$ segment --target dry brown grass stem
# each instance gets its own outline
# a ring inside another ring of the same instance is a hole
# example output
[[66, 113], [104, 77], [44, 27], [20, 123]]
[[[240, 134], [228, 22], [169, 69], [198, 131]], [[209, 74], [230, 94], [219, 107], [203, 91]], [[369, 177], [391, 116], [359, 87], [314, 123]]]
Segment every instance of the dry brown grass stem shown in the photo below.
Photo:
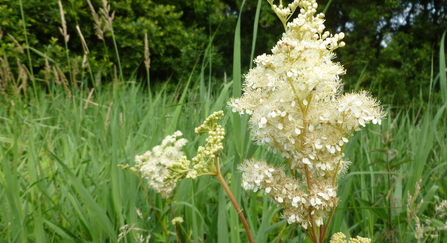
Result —
[[83, 57], [82, 63], [82, 67], [84, 70], [87, 66], [88, 68], [88, 59], [86, 54], [84, 54]]
[[92, 13], [93, 19], [95, 24], [94, 25], [97, 31], [97, 35], [99, 39], [104, 40], [104, 34], [105, 30], [113, 31], [112, 30], [112, 24], [115, 14], [114, 12], [110, 12], [110, 6], [107, 1], [108, 0], [102, 0], [103, 7], [99, 9], [100, 17], [92, 5], [90, 0], [86, 0], [89, 6]]
[[59, 28], [60, 31], [64, 38], [64, 40], [67, 44], [68, 42], [70, 37], [67, 32], [67, 27], [64, 14], [63, 6], [60, 0], [58, 2], [60, 10], [62, 24], [62, 28]]
[[0, 92], [6, 100], [9, 99], [10, 95], [18, 96], [22, 90], [25, 95], [28, 84], [28, 80], [31, 75], [29, 71], [26, 66], [21, 63], [19, 58], [16, 58], [16, 62], [17, 68], [18, 73], [16, 78], [14, 77], [7, 58], [5, 55], [3, 58], [0, 58]]
[[0, 91], [7, 100], [9, 96], [7, 91], [8, 85], [11, 79], [12, 79], [11, 72], [6, 56], [4, 58], [0, 58]]
[[17, 48], [20, 53], [24, 54], [24, 50], [23, 48], [19, 43], [12, 35], [8, 34], [8, 36], [15, 44]]
[[49, 61], [46, 57], [45, 62], [44, 75], [44, 79], [47, 86], [48, 87], [50, 83], [51, 73], [51, 67], [49, 63]]
[[98, 106], [98, 104], [94, 102], [91, 101], [92, 95], [93, 97], [94, 88], [92, 88], [88, 95], [88, 97], [83, 108], [86, 109], [88, 108], [88, 104], [92, 104]]
[[85, 55], [89, 54], [89, 49], [86, 42], [84, 37], [80, 29], [79, 25], [76, 25], [76, 28], [81, 40], [82, 45], [84, 52]]
[[24, 93], [26, 93], [26, 90], [28, 82], [28, 77], [31, 77], [31, 75], [28, 69], [22, 64], [20, 62], [19, 58], [17, 58], [17, 64], [19, 72], [18, 76], [17, 85], [20, 83], [16, 90], [16, 95], [20, 95], [18, 94], [23, 90]]
[[63, 85], [64, 88], [68, 97], [69, 98], [73, 97], [72, 96], [71, 90], [69, 89], [67, 77], [66, 79], [65, 75], [59, 67], [57, 64], [54, 68], [53, 66], [53, 73], [55, 77], [55, 82], [59, 85]]
[[148, 70], [150, 69], [150, 54], [148, 41], [148, 37], [147, 33], [145, 33], [144, 38], [144, 60], [145, 58], [144, 63], [147, 71]]
[[110, 13], [110, 6], [107, 1], [108, 0], [102, 0], [103, 6], [100, 10], [99, 10], [102, 15], [102, 19], [103, 19], [105, 23], [104, 27], [110, 31], [112, 31], [112, 24], [115, 14], [115, 12]]
[[71, 66], [71, 71], [72, 69], [71, 76], [72, 86], [76, 89], [78, 89], [78, 85], [76, 77], [79, 71], [78, 64], [78, 57], [73, 59], [73, 62]]
[[110, 102], [107, 110], [106, 117], [104, 125], [104, 129], [107, 130], [108, 126], [110, 123], [110, 118], [111, 108], [113, 104], [113, 102]]
[[98, 70], [95, 75], [95, 85], [98, 86], [100, 85], [101, 81], [101, 79], [102, 75], [101, 70]]
[[87, 2], [89, 6], [92, 13], [93, 19], [95, 24], [94, 25], [97, 32], [97, 35], [99, 39], [104, 40], [104, 31], [102, 22], [95, 10], [92, 4], [91, 4], [90, 0], [87, 0]]

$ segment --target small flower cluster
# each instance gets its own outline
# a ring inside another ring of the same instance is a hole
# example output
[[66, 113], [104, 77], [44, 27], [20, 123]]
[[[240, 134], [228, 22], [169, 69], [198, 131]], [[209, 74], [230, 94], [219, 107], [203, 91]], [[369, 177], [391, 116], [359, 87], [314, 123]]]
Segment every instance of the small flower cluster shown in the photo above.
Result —
[[178, 223], [179, 224], [183, 223], [184, 221], [182, 217], [176, 217], [172, 219], [171, 223], [174, 225]]
[[285, 8], [281, 5], [277, 6], [278, 5], [273, 4], [274, 0], [268, 0], [268, 1], [271, 6], [273, 10], [277, 15], [280, 19], [284, 26], [285, 28], [288, 21], [298, 6], [299, 1], [295, 1], [291, 3]]
[[215, 175], [217, 168], [215, 162], [216, 156], [223, 150], [223, 146], [222, 141], [225, 135], [225, 131], [223, 127], [216, 123], [221, 119], [224, 114], [223, 111], [218, 111], [210, 115], [203, 123], [203, 124], [195, 129], [195, 133], [198, 134], [208, 133], [209, 135], [206, 140], [206, 144], [205, 147], [199, 146], [197, 154], [192, 160], [193, 168], [186, 177], [194, 179], [198, 176], [207, 174], [210, 175]]
[[324, 29], [324, 14], [315, 14], [318, 4], [313, 0], [296, 0], [287, 7], [273, 5], [273, 0], [268, 0], [274, 10], [283, 22], [298, 5], [301, 9], [298, 17], [287, 24], [285, 33], [272, 50], [272, 55], [262, 54], [255, 59], [256, 67], [250, 70], [246, 77], [243, 97], [236, 99], [232, 99], [229, 104], [236, 113], [252, 115], [249, 121], [251, 133], [258, 145], [266, 145], [275, 152], [279, 152], [287, 161], [292, 175], [297, 171], [301, 176], [285, 175], [284, 169], [271, 166], [264, 162], [247, 161], [240, 167], [243, 173], [243, 185], [246, 190], [260, 190], [270, 195], [276, 202], [284, 207], [283, 216], [291, 223], [299, 223], [304, 229], [323, 225], [323, 220], [329, 211], [337, 205], [336, 193], [337, 189], [336, 179], [347, 171], [350, 162], [343, 159], [345, 145], [353, 133], [369, 123], [380, 124], [384, 113], [377, 101], [366, 92], [341, 95], [342, 85], [339, 76], [346, 72], [341, 65], [333, 62], [334, 50], [345, 45], [343, 33], [333, 35]]
[[223, 111], [219, 111], [214, 113], [207, 118], [203, 124], [195, 129], [196, 134], [210, 133], [207, 138], [205, 147], [199, 146], [197, 155], [192, 160], [193, 169], [190, 162], [181, 150], [188, 140], [181, 138], [182, 134], [179, 130], [172, 135], [168, 136], [163, 140], [161, 145], [154, 147], [153, 149], [135, 157], [136, 165], [130, 169], [141, 172], [142, 176], [148, 180], [148, 184], [152, 188], [164, 198], [169, 199], [172, 195], [174, 189], [179, 181], [185, 178], [190, 178], [194, 179], [202, 175], [215, 175], [217, 168], [215, 163], [215, 159], [218, 154], [223, 148], [222, 142], [225, 134], [223, 127], [217, 124], [223, 115]]
[[[336, 206], [338, 201], [336, 197], [336, 188], [330, 182], [323, 179], [318, 179], [319, 183], [314, 186], [318, 187], [311, 191], [306, 191], [304, 186], [297, 183], [296, 179], [286, 175], [284, 169], [270, 165], [264, 161], [249, 160], [239, 166], [243, 174], [243, 186], [245, 190], [260, 191], [268, 195], [278, 204], [285, 208], [283, 215], [288, 221], [288, 223], [299, 223], [305, 230], [309, 227], [312, 220], [319, 226], [323, 224], [324, 214], [327, 208], [331, 208]], [[311, 214], [306, 210], [310, 205], [313, 209]]]
[[184, 157], [184, 154], [182, 150], [183, 146], [188, 142], [185, 138], [179, 138], [183, 135], [180, 131], [176, 131], [173, 135], [168, 136], [163, 140], [161, 145], [155, 147], [150, 151], [145, 152], [143, 155], [138, 155], [135, 157], [136, 165], [132, 169], [132, 170], [141, 172], [143, 178], [147, 179], [149, 186], [166, 199], [171, 197], [173, 191], [176, 185], [176, 182], [172, 180], [166, 182], [165, 179], [169, 174], [168, 167], [172, 165], [182, 157]]
[[356, 238], [352, 238], [348, 240], [345, 240], [346, 236], [343, 233], [339, 232], [334, 234], [331, 237], [330, 243], [370, 243], [371, 241], [371, 239], [358, 236]]

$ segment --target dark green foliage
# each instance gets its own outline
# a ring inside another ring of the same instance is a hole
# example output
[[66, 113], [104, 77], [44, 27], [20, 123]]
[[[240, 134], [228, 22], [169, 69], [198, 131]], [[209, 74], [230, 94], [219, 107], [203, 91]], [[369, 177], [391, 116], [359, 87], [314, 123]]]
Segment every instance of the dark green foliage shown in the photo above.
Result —
[[[109, 17], [114, 13], [114, 18], [112, 22], [113, 33], [109, 30], [105, 30], [103, 39], [98, 38], [92, 13], [87, 3], [83, 1], [63, 1], [63, 5], [69, 38], [67, 45], [69, 51], [65, 48], [64, 38], [58, 29], [62, 27], [61, 15], [57, 1], [48, 1], [35, 0], [31, 1], [23, 1], [23, 8], [25, 17], [27, 33], [30, 47], [40, 51], [57, 64], [66, 75], [74, 70], [69, 70], [71, 65], [81, 67], [84, 51], [79, 33], [75, 28], [78, 24], [89, 50], [88, 57], [93, 73], [109, 77], [109, 81], [113, 76], [113, 65], [119, 65], [112, 37], [115, 36], [119, 55], [125, 77], [129, 78], [137, 72], [144, 74], [144, 33], [148, 34], [150, 52], [151, 56], [151, 75], [156, 80], [166, 80], [177, 71], [182, 70], [189, 71], [201, 55], [208, 40], [207, 34], [202, 29], [195, 26], [189, 28], [181, 21], [182, 11], [173, 5], [159, 4], [149, 1], [138, 0], [128, 1], [115, 1], [111, 2]], [[2, 33], [0, 54], [8, 57], [10, 61], [17, 57], [22, 61], [26, 59], [24, 55], [20, 55], [12, 38], [16, 40], [19, 45], [26, 47], [20, 11], [20, 5], [18, 1], [2, 1], [0, 9], [0, 23], [2, 23]], [[46, 59], [38, 58], [38, 54], [32, 53], [34, 73], [43, 73]], [[93, 1], [92, 5], [101, 20], [100, 8], [105, 8], [100, 0]], [[68, 52], [70, 63], [67, 63], [66, 52]], [[43, 79], [43, 75], [38, 77]]]
[[428, 99], [432, 59], [435, 74], [438, 70], [438, 53], [441, 37], [447, 26], [447, 6], [443, 0], [406, 0], [348, 1], [333, 0], [326, 15], [326, 26], [332, 30], [341, 31], [346, 33], [345, 41], [347, 45], [337, 51], [338, 57], [347, 70], [347, 75], [343, 78], [347, 85], [344, 89], [351, 90], [359, 87], [368, 88], [375, 93], [379, 93], [385, 103], [404, 105], [413, 100], [421, 98]]
[[[185, 80], [185, 76], [191, 72], [197, 64], [215, 80], [222, 80], [225, 74], [231, 78], [233, 59], [234, 31], [237, 19], [242, 10], [241, 41], [241, 69], [244, 74], [252, 63], [252, 45], [254, 24], [258, 1], [229, 0], [197, 0], [193, 1], [173, 0], [151, 0], [111, 1], [109, 16], [114, 12], [113, 33], [107, 29], [103, 40], [99, 39], [92, 12], [86, 1], [63, 0], [63, 5], [69, 38], [67, 46], [59, 29], [62, 25], [58, 1], [22, 0], [27, 36], [25, 40], [19, 1], [0, 0], [0, 56], [7, 59], [17, 74], [16, 58], [20, 59], [22, 67], [36, 75], [36, 80], [50, 82], [63, 76], [72, 84], [86, 82], [93, 84], [111, 82], [115, 75], [121, 75], [120, 68], [125, 79], [147, 77], [144, 61], [144, 33], [148, 34], [151, 61], [150, 78], [152, 82], [171, 80], [174, 85]], [[325, 24], [332, 33], [342, 31], [346, 33], [346, 47], [337, 50], [338, 60], [347, 68], [347, 74], [343, 78], [347, 91], [366, 88], [382, 96], [385, 103], [403, 105], [414, 99], [427, 100], [432, 60], [435, 74], [438, 70], [438, 49], [441, 36], [447, 25], [447, 6], [443, 0], [393, 0], [357, 1], [319, 0], [320, 12], [327, 8]], [[279, 21], [266, 1], [262, 0], [254, 56], [269, 52], [283, 32]], [[88, 58], [83, 60], [84, 50], [80, 36], [76, 28], [78, 24], [89, 49]], [[100, 9], [104, 8], [102, 0], [93, 0], [92, 5], [101, 19]], [[60, 70], [57, 78], [54, 70], [45, 70], [46, 62]], [[28, 59], [26, 45], [30, 45], [31, 63]], [[283, 0], [284, 6], [290, 2]]]

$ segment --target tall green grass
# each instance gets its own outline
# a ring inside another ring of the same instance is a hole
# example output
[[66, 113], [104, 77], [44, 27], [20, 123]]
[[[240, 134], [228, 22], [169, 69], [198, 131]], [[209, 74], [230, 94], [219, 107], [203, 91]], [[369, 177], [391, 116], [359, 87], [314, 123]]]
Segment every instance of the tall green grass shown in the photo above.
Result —
[[[217, 180], [211, 177], [201, 177], [196, 180], [184, 180], [179, 184], [173, 200], [169, 205], [132, 174], [117, 167], [123, 164], [134, 165], [134, 157], [157, 145], [166, 136], [179, 129], [189, 141], [185, 152], [189, 157], [194, 156], [197, 146], [204, 143], [204, 137], [196, 137], [193, 130], [212, 112], [223, 108], [226, 114], [221, 123], [226, 129], [225, 148], [222, 154], [222, 172], [247, 218], [256, 242], [309, 242], [297, 225], [288, 225], [281, 217], [281, 209], [263, 194], [242, 191], [237, 165], [246, 158], [255, 157], [280, 163], [284, 160], [265, 149], [252, 145], [246, 123], [249, 117], [231, 113], [226, 104], [230, 98], [240, 96], [243, 79], [240, 60], [240, 26], [244, 21], [243, 16], [239, 16], [235, 34], [233, 73], [230, 80], [221, 83], [206, 75], [205, 70], [211, 67], [212, 60], [210, 56], [197, 69], [202, 70], [198, 76], [190, 75], [179, 81], [183, 84], [174, 92], [167, 92], [167, 84], [153, 87], [153, 94], [136, 82], [126, 82], [120, 74], [118, 82], [93, 88], [52, 83], [47, 89], [33, 83], [31, 89], [11, 89], [19, 92], [0, 98], [0, 122], [0, 242], [119, 242], [177, 242], [179, 238], [184, 242], [243, 242], [247, 240], [237, 214]], [[352, 163], [350, 171], [340, 182], [340, 204], [334, 216], [330, 232], [343, 232], [348, 235], [370, 237], [375, 242], [447, 242], [447, 234], [440, 229], [445, 226], [445, 217], [435, 208], [446, 199], [447, 183], [447, 127], [445, 110], [447, 102], [443, 94], [440, 100], [432, 99], [421, 107], [399, 109], [388, 107], [388, 115], [382, 126], [370, 127], [350, 138], [345, 153]], [[433, 75], [433, 84], [438, 83], [441, 90], [435, 92], [446, 93], [444, 38], [440, 52], [440, 73]], [[417, 219], [426, 233], [439, 235], [433, 239], [426, 235], [418, 241], [415, 236]], [[178, 236], [171, 220], [177, 216], [183, 217]], [[74, 80], [82, 84], [83, 80]]]

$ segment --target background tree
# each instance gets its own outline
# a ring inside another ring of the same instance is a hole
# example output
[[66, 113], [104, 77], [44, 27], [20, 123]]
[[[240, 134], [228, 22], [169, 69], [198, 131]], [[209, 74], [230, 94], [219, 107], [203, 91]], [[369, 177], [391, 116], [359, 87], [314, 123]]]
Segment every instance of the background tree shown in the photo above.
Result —
[[344, 78], [346, 85], [345, 89], [354, 89], [360, 85], [373, 87], [375, 91], [380, 93], [384, 101], [400, 105], [405, 104], [422, 94], [425, 99], [428, 95], [432, 60], [434, 61], [435, 73], [438, 67], [438, 53], [440, 40], [443, 33], [447, 28], [447, 3], [443, 0], [401, 0], [349, 1], [333, 0], [323, 4], [330, 4], [327, 13], [327, 20], [326, 24], [329, 28], [346, 33], [347, 47], [339, 49], [338, 56], [349, 72]]
[[[131, 1], [110, 1], [110, 16], [114, 16], [112, 23], [114, 33], [125, 78], [136, 76], [143, 71], [144, 34], [148, 33], [151, 58], [151, 75], [154, 81], [160, 80], [165, 81], [175, 74], [174, 70], [185, 70], [187, 74], [200, 56], [208, 41], [207, 35], [203, 33], [203, 28], [196, 26], [187, 26], [181, 21], [182, 10], [173, 5], [156, 3], [151, 1], [135, 0]], [[78, 25], [88, 47], [90, 64], [97, 75], [104, 78], [102, 82], [112, 81], [113, 71], [113, 66], [117, 65], [118, 60], [110, 31], [104, 31], [104, 36], [99, 38], [91, 8], [86, 1], [76, 1], [68, 0], [62, 1], [67, 27], [67, 33], [70, 37], [68, 43], [69, 54], [73, 59], [70, 64], [66, 61], [64, 39], [59, 30], [62, 24], [58, 1], [48, 1], [34, 0], [32, 1], [22, 1], [29, 47], [42, 53], [32, 51], [33, 65], [30, 69], [34, 69], [36, 76], [43, 72], [45, 64], [42, 54], [60, 65], [61, 70], [66, 73], [70, 72], [69, 67], [80, 66], [84, 52], [81, 39], [75, 27]], [[22, 60], [26, 60], [26, 56], [20, 48], [27, 48], [24, 35], [19, 1], [1, 1], [0, 14], [1, 32], [0, 54], [13, 61], [16, 57]], [[92, 7], [101, 19], [102, 14], [100, 9], [105, 7], [102, 0], [91, 0]]]
[[[125, 78], [145, 77], [144, 60], [144, 34], [148, 33], [151, 58], [151, 82], [172, 80], [174, 84], [183, 80], [183, 74], [190, 74], [196, 64], [204, 66], [215, 80], [222, 80], [225, 73], [229, 76], [232, 71], [234, 31], [237, 20], [242, 10], [241, 41], [242, 68], [245, 73], [252, 62], [251, 54], [255, 16], [259, 2], [261, 9], [254, 56], [268, 52], [284, 30], [266, 1], [220, 0], [197, 0], [193, 1], [171, 0], [133, 0], [129, 1], [110, 1], [111, 9], [114, 13], [113, 28]], [[447, 5], [445, 0], [361, 0], [357, 1], [321, 0], [319, 11], [326, 10], [326, 25], [331, 32], [345, 31], [347, 46], [337, 51], [338, 59], [349, 71], [343, 78], [347, 90], [366, 88], [380, 94], [384, 103], [405, 104], [415, 98], [427, 98], [431, 71], [431, 64], [433, 59], [436, 74], [440, 39], [447, 26]], [[112, 80], [114, 66], [118, 62], [110, 32], [106, 32], [103, 40], [98, 39], [91, 10], [85, 1], [62, 0], [67, 26], [69, 55], [74, 58], [68, 64], [64, 39], [58, 29], [62, 26], [58, 4], [54, 1], [33, 0], [22, 1], [25, 17], [29, 46], [41, 53], [32, 52], [34, 72], [43, 75], [45, 59], [39, 58], [44, 54], [60, 66], [65, 73], [70, 72], [69, 67], [81, 66], [84, 52], [76, 24], [80, 27], [90, 51], [89, 58], [91, 67], [104, 83]], [[0, 21], [1, 25], [0, 40], [0, 55], [8, 58], [10, 63], [14, 63], [16, 57], [27, 60], [22, 48], [26, 48], [19, 1], [0, 0]], [[103, 6], [103, 0], [91, 0], [97, 14]], [[283, 5], [291, 1], [284, 0]]]

